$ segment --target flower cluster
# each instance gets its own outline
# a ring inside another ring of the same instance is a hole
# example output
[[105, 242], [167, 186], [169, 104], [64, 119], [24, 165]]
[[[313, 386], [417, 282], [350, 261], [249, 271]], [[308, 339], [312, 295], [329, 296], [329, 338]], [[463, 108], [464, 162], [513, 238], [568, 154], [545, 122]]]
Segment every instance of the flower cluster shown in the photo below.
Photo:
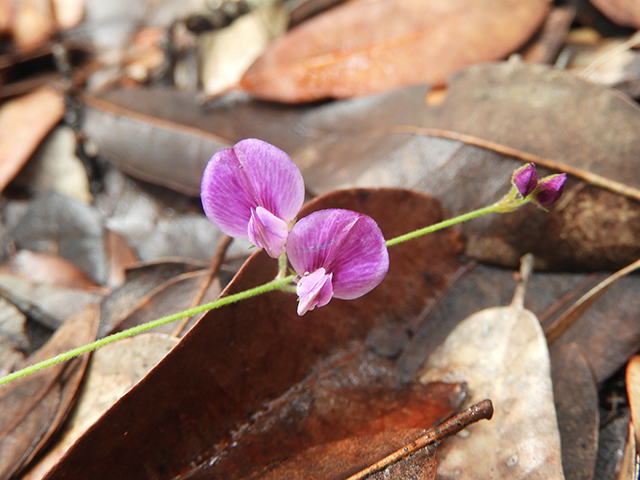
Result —
[[529, 163], [515, 170], [512, 177], [512, 183], [522, 198], [533, 202], [545, 210], [557, 201], [563, 193], [567, 175], [566, 173], [551, 175], [539, 180], [534, 163]]
[[376, 222], [368, 216], [352, 211], [340, 209], [319, 210], [296, 222], [296, 217], [304, 201], [305, 191], [301, 173], [287, 154], [274, 146], [257, 139], [247, 139], [239, 142], [232, 148], [219, 151], [212, 158], [204, 171], [201, 188], [201, 197], [205, 213], [215, 226], [228, 235], [249, 240], [272, 257], [280, 259], [281, 270], [277, 278], [283, 279], [288, 260], [297, 274], [294, 278], [299, 299], [298, 314], [303, 315], [314, 308], [326, 305], [332, 298], [355, 299], [369, 292], [381, 283], [389, 268], [387, 245], [392, 245], [483, 214], [493, 212], [510, 212], [531, 201], [544, 210], [558, 200], [563, 192], [567, 174], [558, 174], [539, 179], [533, 163], [526, 164], [513, 173], [511, 191], [495, 204], [435, 225], [411, 232], [386, 242]]
[[323, 210], [315, 212], [297, 222], [295, 220], [304, 200], [304, 185], [301, 173], [286, 153], [268, 143], [255, 139], [245, 139], [232, 148], [219, 151], [212, 158], [204, 171], [201, 189], [201, 197], [205, 213], [215, 226], [228, 235], [249, 240], [259, 248], [264, 248], [268, 255], [276, 259], [285, 253], [298, 276], [296, 291], [299, 297], [298, 314], [302, 315], [312, 309], [326, 305], [333, 297], [341, 299], [355, 299], [369, 292], [381, 282], [389, 268], [388, 252], [382, 232], [374, 220], [367, 216], [353, 211], [338, 209]]

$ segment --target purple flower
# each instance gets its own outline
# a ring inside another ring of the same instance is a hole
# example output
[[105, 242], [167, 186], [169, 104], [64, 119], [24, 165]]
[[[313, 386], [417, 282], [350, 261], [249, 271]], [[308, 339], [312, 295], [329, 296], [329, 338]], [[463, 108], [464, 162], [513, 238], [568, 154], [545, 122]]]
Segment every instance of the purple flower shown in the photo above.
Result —
[[355, 299], [367, 293], [381, 283], [389, 268], [389, 259], [385, 240], [379, 227], [371, 217], [353, 211], [338, 209], [330, 209], [317, 211], [298, 221], [291, 230], [287, 245], [287, 254], [292, 266], [301, 278], [297, 283], [297, 293], [299, 297], [298, 314], [302, 315], [312, 309], [326, 305], [332, 297], [343, 299]]
[[545, 209], [549, 207], [559, 199], [563, 193], [567, 176], [566, 172], [561, 174], [552, 175], [542, 179], [538, 184], [536, 188], [536, 192], [534, 195], [534, 201], [540, 206]]
[[538, 184], [538, 177], [534, 163], [529, 163], [514, 171], [512, 178], [512, 182], [516, 187], [521, 196], [525, 197], [532, 193], [536, 188]]
[[232, 148], [219, 151], [211, 158], [204, 171], [201, 187], [201, 197], [204, 210], [211, 222], [228, 236], [250, 240], [259, 248], [264, 248], [271, 257], [278, 258], [285, 250], [289, 229], [304, 201], [304, 183], [301, 173], [287, 154], [276, 147], [258, 139], [246, 139], [239, 142]]

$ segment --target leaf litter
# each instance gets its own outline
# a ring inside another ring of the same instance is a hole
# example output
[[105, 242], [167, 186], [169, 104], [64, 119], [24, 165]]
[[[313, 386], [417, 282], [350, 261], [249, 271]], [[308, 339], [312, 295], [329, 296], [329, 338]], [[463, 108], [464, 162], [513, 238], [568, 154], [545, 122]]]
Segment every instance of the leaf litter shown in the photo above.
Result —
[[[483, 189], [492, 186], [497, 190], [502, 187], [486, 179], [508, 178], [503, 174], [524, 159], [517, 155], [513, 159], [505, 158], [503, 150], [488, 148], [498, 154], [495, 163], [510, 163], [509, 168], [493, 170], [493, 159], [481, 149], [472, 149], [468, 146], [436, 139], [428, 140], [434, 146], [426, 157], [394, 143], [392, 135], [384, 136], [397, 125], [420, 127], [445, 128], [456, 133], [470, 134], [481, 140], [489, 141], [560, 163], [575, 162], [572, 196], [562, 217], [550, 223], [526, 224], [524, 218], [507, 226], [508, 230], [517, 231], [520, 237], [514, 236], [507, 244], [493, 224], [483, 224], [474, 230], [472, 224], [463, 228], [468, 239], [467, 254], [486, 261], [513, 266], [521, 253], [532, 248], [514, 249], [514, 245], [534, 239], [529, 246], [542, 245], [537, 252], [539, 266], [559, 270], [576, 269], [590, 270], [620, 268], [637, 259], [637, 253], [634, 249], [634, 201], [622, 189], [610, 195], [593, 188], [589, 175], [597, 174], [602, 178], [615, 180], [633, 190], [633, 172], [629, 174], [623, 170], [635, 164], [635, 127], [637, 120], [633, 104], [627, 99], [602, 88], [589, 90], [588, 84], [573, 83], [559, 71], [524, 67], [528, 81], [505, 74], [506, 65], [497, 65], [491, 72], [491, 66], [472, 68], [449, 81], [449, 95], [445, 97], [442, 109], [434, 103], [423, 105], [428, 86], [424, 85], [350, 101], [298, 106], [284, 106], [233, 97], [209, 105], [209, 115], [198, 110], [192, 94], [185, 94], [172, 88], [112, 92], [110, 99], [119, 97], [128, 110], [115, 116], [116, 120], [95, 129], [102, 137], [101, 148], [105, 153], [111, 137], [156, 148], [151, 152], [137, 156], [140, 165], [145, 165], [145, 159], [163, 159], [159, 170], [148, 160], [141, 172], [148, 180], [171, 185], [181, 168], [171, 161], [187, 156], [192, 166], [206, 161], [212, 152], [199, 159], [200, 153], [190, 150], [191, 136], [202, 136], [199, 130], [214, 135], [221, 144], [228, 145], [246, 136], [255, 136], [275, 143], [291, 153], [299, 163], [309, 169], [304, 175], [313, 186], [311, 193], [323, 193], [339, 186], [360, 185], [396, 185], [376, 182], [400, 177], [398, 185], [421, 189], [421, 185], [412, 183], [418, 176], [414, 174], [416, 166], [428, 161], [430, 156], [438, 157], [439, 150], [450, 147], [454, 158], [460, 151], [469, 158], [479, 157], [480, 164], [486, 164], [488, 171], [461, 168], [458, 174], [440, 178], [424, 191], [435, 193], [443, 200], [446, 210], [450, 212], [461, 207], [460, 198], [466, 196], [468, 189], [478, 201]], [[638, 331], [634, 313], [637, 309], [633, 292], [637, 290], [634, 276], [622, 279], [605, 295], [583, 312], [552, 347], [552, 363], [558, 415], [563, 447], [563, 464], [566, 478], [592, 478], [595, 436], [594, 426], [597, 422], [597, 411], [594, 407], [594, 390], [598, 388], [607, 393], [610, 388], [608, 378], [627, 361], [637, 348]], [[481, 308], [510, 303], [505, 295], [511, 288], [510, 272], [483, 266], [471, 268], [467, 264], [450, 279], [444, 293], [437, 299], [430, 299], [422, 311], [403, 312], [411, 319], [402, 327], [392, 325], [373, 329], [366, 337], [367, 349], [384, 359], [398, 362], [397, 373], [403, 383], [410, 382], [415, 372], [415, 364], [420, 365], [429, 352], [438, 346], [446, 334], [456, 323]], [[124, 216], [106, 227], [116, 226], [117, 238], [125, 252], [123, 259], [114, 261], [117, 271], [112, 273], [111, 254], [105, 255], [105, 274], [96, 280], [112, 288], [120, 286], [124, 280], [124, 266], [136, 261], [136, 255], [131, 249], [132, 244], [148, 260], [156, 258], [166, 252], [185, 254], [205, 261], [212, 256], [218, 242], [217, 232], [208, 230], [198, 218], [200, 214], [198, 208], [190, 211], [191, 217], [177, 222], [160, 220], [156, 235], [141, 234], [143, 228], [155, 229], [156, 222], [147, 222], [141, 209], [123, 222]], [[131, 47], [107, 67], [97, 71], [83, 89], [89, 90], [100, 83], [100, 77], [128, 86], [144, 81], [154, 82], [157, 74], [148, 62], [153, 58], [158, 61], [159, 44], [151, 42], [146, 50], [140, 48], [150, 39], [159, 39], [161, 31], [151, 24], [169, 25], [174, 18], [155, 16], [169, 5], [164, 4], [147, 10], [152, 20], [145, 19], [144, 29], [135, 34], [136, 22], [132, 22], [118, 41], [122, 44], [131, 43]], [[561, 312], [607, 274], [546, 273], [533, 275], [527, 307], [538, 314], [546, 331]], [[595, 478], [614, 478], [620, 466], [615, 461], [625, 445], [628, 435], [629, 411], [622, 408], [618, 412], [602, 410], [600, 448], [595, 467]], [[557, 223], [575, 221], [584, 222], [567, 233], [575, 235], [570, 239], [583, 247], [576, 250], [571, 248], [553, 252], [552, 241], [545, 245], [546, 237], [535, 237], [541, 232], [554, 237]], [[586, 114], [575, 114], [578, 110], [559, 105], [557, 94], [563, 81], [584, 106], [590, 105]], [[566, 32], [561, 25], [553, 26], [551, 16], [542, 34], [556, 32], [556, 43], [545, 48], [546, 62], [552, 62], [554, 53]], [[165, 147], [162, 131], [178, 129], [182, 134], [171, 137], [182, 147], [179, 155], [165, 155], [173, 150]], [[196, 195], [199, 181], [198, 174], [180, 176], [175, 185]], [[10, 208], [5, 209], [14, 225], [15, 213], [22, 214], [28, 202], [11, 200]], [[3, 239], [10, 238], [10, 229], [2, 225], [3, 256], [8, 259], [12, 246]], [[119, 116], [135, 120], [126, 125], [136, 129], [137, 137], [125, 129], [123, 134], [118, 133], [121, 122]], [[37, 83], [20, 82], [12, 86], [14, 93], [27, 91]], [[29, 57], [22, 53], [15, 56], [3, 56], [0, 62], [4, 67], [7, 61], [24, 61]], [[52, 50], [52, 46], [45, 43], [29, 54], [34, 58]], [[112, 158], [124, 164], [131, 158], [126, 147]], [[97, 27], [95, 5], [89, 5], [86, 18]], [[96, 41], [105, 30], [101, 27], [85, 29]], [[122, 304], [121, 313], [125, 315], [136, 309], [137, 302]], [[339, 442], [350, 442], [354, 445], [366, 445], [365, 437], [353, 437]], [[95, 236], [97, 249], [103, 249], [109, 234], [103, 233], [102, 238]], [[31, 300], [24, 304], [31, 325], [37, 309], [30, 309]], [[437, 332], [424, 346], [420, 354], [420, 340], [424, 343], [426, 332], [430, 330]], [[165, 191], [168, 208], [181, 201]], [[128, 200], [121, 203], [120, 212], [126, 210], [128, 202], [134, 202], [137, 193], [132, 193]], [[585, 25], [584, 4], [574, 20]], [[25, 347], [23, 343], [18, 353], [9, 362], [19, 362]], [[87, 76], [88, 70], [77, 69], [81, 84]], [[624, 121], [611, 122], [602, 120], [614, 118], [624, 113]], [[415, 355], [413, 367], [408, 367], [409, 350]], [[140, 121], [131, 112], [145, 112], [147, 116]], [[196, 131], [182, 129], [174, 124], [196, 127]], [[447, 308], [454, 312], [454, 321], [448, 321]], [[453, 186], [465, 186], [465, 194], [461, 195]], [[179, 424], [172, 424], [168, 429], [180, 433]], [[8, 196], [14, 194], [17, 183], [11, 183]], [[122, 61], [124, 77], [114, 65]], [[390, 158], [404, 157], [405, 162], [393, 163]], [[97, 108], [107, 113], [115, 111], [108, 106]], [[139, 20], [144, 17], [138, 3], [136, 9]], [[583, 210], [569, 210], [575, 201]], [[426, 451], [426, 469], [433, 463]], [[103, 218], [112, 216], [107, 209], [100, 212]], [[123, 14], [121, 23], [128, 23], [131, 17]], [[576, 374], [568, 378], [561, 373], [567, 370]], [[192, 237], [188, 234], [195, 229], [203, 233]], [[419, 475], [418, 471], [404, 472], [399, 475]], [[567, 52], [563, 50], [558, 58], [558, 66]], [[593, 368], [595, 378], [589, 378], [588, 369]], [[68, 28], [73, 22], [69, 21], [65, 27], [61, 24], [54, 28]], [[514, 98], [523, 100], [513, 109]], [[108, 187], [113, 179], [113, 175], [103, 183]], [[632, 456], [633, 446], [629, 443], [629, 449], [628, 459]], [[556, 116], [562, 128], [554, 128]], [[476, 114], [481, 115], [473, 122], [467, 121]], [[68, 317], [66, 313], [55, 324], [59, 324]], [[461, 303], [460, 309], [456, 310], [451, 303]], [[422, 145], [416, 142], [416, 152], [420, 152]], [[235, 268], [226, 262], [222, 269]], [[28, 144], [34, 147], [40, 141], [34, 140]], [[55, 406], [55, 400], [48, 399], [49, 406]], [[34, 189], [41, 190], [47, 184], [40, 184]], [[195, 241], [199, 245], [193, 250], [190, 245]], [[576, 238], [575, 233], [584, 233], [583, 238]], [[433, 322], [442, 322], [441, 327], [434, 327]], [[548, 125], [535, 123], [542, 118]], [[307, 461], [306, 465], [317, 460], [317, 456]], [[623, 32], [622, 39], [628, 38], [629, 32]], [[108, 51], [103, 43], [101, 55]], [[602, 102], [588, 103], [596, 97]], [[512, 73], [518, 70], [511, 61]], [[137, 233], [132, 226], [139, 221]], [[442, 165], [447, 165], [447, 157], [443, 157]], [[598, 123], [604, 130], [593, 129]], [[167, 212], [166, 206], [160, 206], [160, 211]], [[434, 475], [433, 469], [422, 474]], [[576, 33], [574, 22], [570, 35]], [[134, 289], [128, 293], [135, 300]], [[524, 114], [525, 121], [515, 119]], [[613, 113], [602, 106], [613, 107]], [[150, 218], [163, 218], [155, 213]], [[174, 31], [172, 41], [179, 38]], [[61, 38], [70, 38], [65, 31]], [[569, 456], [573, 456], [573, 463], [567, 461]], [[474, 185], [483, 186], [476, 192]], [[472, 281], [476, 282], [475, 287], [469, 287]], [[562, 144], [573, 139], [575, 143]], [[26, 350], [32, 350], [37, 341]], [[170, 123], [157, 122], [158, 118]], [[210, 241], [201, 241], [206, 237], [210, 237]], [[469, 91], [475, 94], [464, 97]], [[541, 104], [542, 99], [552, 100]], [[471, 293], [470, 298], [461, 292]], [[386, 442], [382, 433], [381, 443]], [[574, 132], [567, 135], [565, 129]], [[599, 236], [594, 236], [599, 232], [606, 232]], [[610, 405], [618, 405], [614, 399]], [[326, 445], [336, 447], [335, 442]], [[358, 163], [361, 156], [366, 160]], [[135, 70], [144, 75], [133, 74]], [[488, 236], [482, 232], [494, 233]], [[615, 123], [618, 128], [610, 128]], [[558, 374], [562, 380], [556, 381]], [[590, 230], [594, 237], [588, 236]], [[527, 48], [521, 52], [527, 54]], [[151, 136], [145, 136], [151, 130]], [[66, 255], [72, 260], [73, 255]]]

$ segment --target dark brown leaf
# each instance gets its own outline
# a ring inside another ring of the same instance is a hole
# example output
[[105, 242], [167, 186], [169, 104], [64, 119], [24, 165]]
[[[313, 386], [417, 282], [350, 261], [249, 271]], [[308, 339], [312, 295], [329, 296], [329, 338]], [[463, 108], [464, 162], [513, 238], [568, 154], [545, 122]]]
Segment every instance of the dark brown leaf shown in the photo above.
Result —
[[443, 85], [450, 74], [470, 64], [503, 58], [521, 46], [541, 24], [548, 10], [548, 4], [539, 0], [528, 1], [508, 0], [486, 2], [462, 0], [443, 2], [417, 0], [380, 0], [376, 1], [355, 1], [339, 6], [304, 23], [274, 42], [245, 74], [240, 83], [243, 89], [259, 98], [275, 101], [295, 103], [312, 101], [329, 97], [344, 98], [381, 92], [409, 85], [423, 83]]
[[[164, 360], [131, 391], [107, 412], [97, 424], [78, 441], [65, 458], [49, 474], [47, 478], [73, 478], [78, 475], [96, 478], [107, 476], [125, 477], [148, 476], [168, 478], [191, 471], [195, 465], [206, 464], [215, 458], [215, 445], [228, 439], [231, 431], [246, 423], [248, 418], [262, 410], [265, 403], [275, 399], [306, 377], [328, 357], [338, 353], [376, 328], [406, 330], [415, 316], [441, 291], [459, 268], [457, 257], [462, 244], [456, 230], [448, 230], [394, 247], [390, 252], [391, 268], [383, 283], [372, 293], [354, 301], [333, 301], [326, 307], [314, 310], [301, 319], [295, 313], [295, 296], [277, 291], [213, 311], [198, 322]], [[439, 220], [441, 212], [435, 200], [421, 195], [397, 190], [351, 190], [321, 198], [306, 206], [299, 215], [308, 214], [311, 210], [331, 207], [350, 208], [374, 216], [386, 237]], [[241, 291], [272, 279], [277, 269], [276, 262], [259, 252], [246, 264], [225, 293]], [[393, 213], [387, 209], [390, 204], [398, 206]]]
[[599, 420], [598, 390], [591, 370], [586, 358], [576, 344], [568, 344], [561, 348], [550, 348], [554, 397], [561, 440], [562, 450], [562, 465], [566, 480], [593, 480], [598, 448]]
[[[7, 478], [19, 471], [32, 459], [57, 430], [67, 415], [84, 374], [89, 356], [85, 355], [68, 363], [62, 363], [4, 385], [0, 389], [0, 402], [2, 406], [0, 413], [0, 450], [4, 453], [0, 458], [0, 478]], [[98, 307], [94, 305], [89, 307], [77, 317], [66, 322], [42, 348], [29, 360], [29, 364], [41, 361], [94, 340], [99, 320]]]

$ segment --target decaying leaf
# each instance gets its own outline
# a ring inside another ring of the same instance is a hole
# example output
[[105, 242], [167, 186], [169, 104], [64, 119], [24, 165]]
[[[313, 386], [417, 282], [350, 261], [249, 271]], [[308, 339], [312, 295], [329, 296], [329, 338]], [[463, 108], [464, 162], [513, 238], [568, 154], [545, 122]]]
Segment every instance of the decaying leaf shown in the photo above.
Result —
[[60, 439], [52, 449], [30, 469], [23, 479], [34, 480], [42, 478], [50, 467], [57, 461], [77, 438], [89, 427], [151, 368], [177, 343], [177, 339], [163, 334], [147, 333], [110, 344], [94, 352], [75, 406], [70, 415]]
[[439, 473], [459, 478], [564, 479], [561, 460], [560, 439], [553, 400], [549, 358], [545, 337], [536, 316], [522, 306], [524, 292], [522, 283], [509, 307], [497, 307], [480, 311], [461, 322], [429, 358], [424, 366], [420, 381], [426, 382], [442, 379], [449, 381], [466, 381], [469, 386], [469, 401], [474, 402], [484, 398], [491, 398], [495, 406], [495, 415], [490, 423], [477, 424], [467, 429], [468, 435], [458, 436], [439, 448]]
[[[66, 417], [75, 397], [89, 357], [85, 355], [68, 363], [58, 364], [48, 369], [43, 370], [0, 387], [0, 401], [3, 407], [0, 411], [0, 450], [3, 454], [0, 458], [0, 477], [8, 478], [23, 468], [38, 452], [57, 430]], [[99, 315], [99, 308], [93, 304], [80, 314], [66, 322], [54, 335], [33, 357], [28, 360], [30, 364], [50, 358], [58, 354], [93, 341], [97, 330]]]
[[548, 4], [539, 0], [525, 2], [510, 0], [484, 2], [461, 0], [442, 2], [418, 0], [377, 0], [349, 2], [307, 21], [273, 43], [245, 74], [240, 83], [243, 89], [259, 98], [275, 101], [296, 103], [312, 101], [329, 97], [344, 98], [375, 93], [418, 83], [443, 84], [451, 73], [470, 64], [503, 58], [521, 46], [541, 24], [548, 10]]
[[[295, 312], [295, 296], [282, 292], [272, 292], [212, 311], [198, 322], [164, 360], [108, 411], [72, 448], [47, 476], [48, 480], [78, 475], [149, 476], [168, 478], [191, 471], [194, 465], [205, 465], [216, 457], [214, 446], [228, 439], [231, 432], [262, 411], [265, 403], [274, 400], [301, 381], [331, 356], [337, 354], [377, 329], [402, 331], [446, 285], [459, 268], [460, 239], [456, 230], [448, 230], [394, 247], [390, 252], [390, 271], [380, 286], [371, 294], [354, 301], [333, 301], [325, 307], [310, 312], [301, 320]], [[348, 208], [369, 214], [377, 220], [385, 236], [390, 237], [435, 221], [442, 213], [430, 197], [404, 191], [388, 190], [353, 190], [335, 193], [310, 203], [300, 213], [301, 217], [320, 208]], [[254, 255], [226, 290], [225, 294], [241, 291], [272, 279], [277, 269], [276, 262], [261, 252]], [[393, 213], [387, 209], [390, 204], [398, 206]]]
[[0, 157], [2, 161], [0, 171], [0, 192], [4, 189], [27, 161], [50, 130], [61, 120], [65, 110], [63, 96], [49, 87], [44, 87], [29, 94], [14, 100], [4, 103], [0, 109], [0, 130], [3, 134], [0, 138]]

